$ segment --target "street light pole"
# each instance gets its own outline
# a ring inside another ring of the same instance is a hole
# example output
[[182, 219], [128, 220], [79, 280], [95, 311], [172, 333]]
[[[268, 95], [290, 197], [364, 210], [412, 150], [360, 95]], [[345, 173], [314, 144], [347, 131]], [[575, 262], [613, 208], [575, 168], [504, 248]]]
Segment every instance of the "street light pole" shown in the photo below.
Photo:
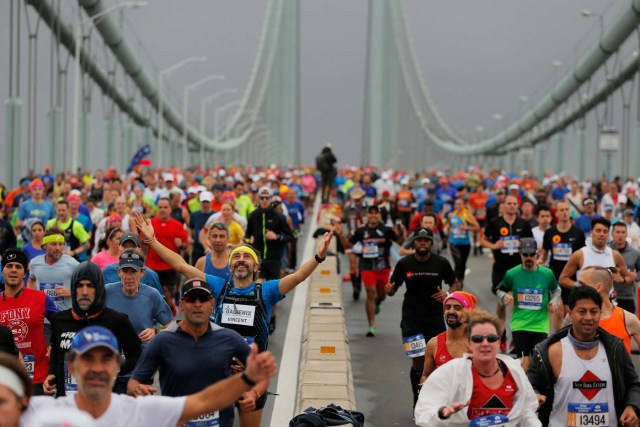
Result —
[[183, 154], [182, 163], [183, 169], [187, 169], [188, 158], [187, 160], [188, 152], [187, 142], [188, 124], [188, 101], [189, 95], [192, 90], [205, 83], [212, 80], [224, 80], [226, 76], [213, 74], [202, 79], [192, 84], [185, 87], [183, 91]]
[[80, 87], [81, 78], [80, 77], [80, 48], [82, 41], [82, 29], [84, 25], [91, 23], [95, 23], [97, 20], [114, 11], [123, 8], [136, 8], [145, 6], [148, 2], [133, 2], [129, 1], [116, 4], [80, 22], [75, 29], [75, 49], [74, 56], [75, 56], [74, 73], [75, 85], [73, 117], [72, 157], [72, 171], [76, 172], [78, 167], [79, 135], [79, 108], [81, 92]]
[[164, 161], [163, 156], [164, 151], [162, 138], [163, 130], [163, 92], [165, 75], [167, 77], [175, 70], [192, 62], [203, 62], [208, 59], [205, 57], [189, 57], [171, 66], [160, 72], [159, 76], [158, 103], [158, 135], [157, 139], [158, 151], [158, 166], [162, 166]]

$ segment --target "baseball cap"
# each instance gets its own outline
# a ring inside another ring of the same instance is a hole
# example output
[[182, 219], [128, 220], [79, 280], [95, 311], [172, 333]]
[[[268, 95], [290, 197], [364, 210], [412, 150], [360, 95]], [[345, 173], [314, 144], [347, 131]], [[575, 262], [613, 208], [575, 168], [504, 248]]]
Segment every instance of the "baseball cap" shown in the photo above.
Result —
[[199, 201], [202, 202], [211, 202], [214, 198], [214, 194], [208, 191], [203, 191], [199, 196]]
[[73, 338], [69, 350], [70, 352], [74, 352], [80, 355], [94, 348], [100, 347], [104, 347], [119, 355], [119, 345], [116, 337], [110, 330], [100, 326], [91, 326], [80, 330]]
[[604, 211], [613, 211], [614, 209], [613, 205], [609, 204], [605, 204], [604, 207]]
[[197, 278], [193, 278], [184, 282], [181, 292], [181, 296], [182, 300], [189, 292], [204, 292], [210, 295], [212, 295], [211, 289], [207, 282], [201, 279]]
[[123, 252], [119, 258], [119, 269], [127, 268], [132, 268], [136, 270], [136, 271], [140, 271], [144, 266], [144, 256], [140, 254], [133, 252]]
[[595, 204], [595, 200], [592, 198], [585, 198], [582, 203], [584, 207], [585, 206], [589, 204]]
[[510, 186], [508, 187], [510, 191], [513, 190], [518, 190], [520, 189], [519, 185], [515, 184], [510, 184], [512, 185], [508, 185]]
[[261, 195], [265, 194], [266, 195], [273, 196], [273, 192], [271, 188], [267, 186], [264, 186], [259, 189], [258, 194]]
[[633, 209], [627, 209], [625, 210], [624, 211], [624, 216], [629, 215], [633, 215], [634, 213]]
[[174, 182], [174, 177], [172, 173], [166, 173], [164, 174], [163, 175], [163, 181], [167, 182], [172, 181], [170, 182]]
[[433, 240], [433, 231], [429, 229], [425, 228], [421, 228], [415, 231], [412, 241], [413, 240], [414, 241], [418, 239], [421, 239], [425, 238], [431, 240]]
[[141, 241], [138, 235], [134, 233], [130, 232], [126, 232], [121, 236], [119, 244], [122, 246], [123, 245], [128, 241], [134, 242], [133, 243], [137, 246], [135, 247], [140, 247], [142, 246]]
[[429, 178], [423, 178], [421, 181], [422, 184], [431, 184], [431, 182]]
[[529, 255], [534, 254], [537, 252], [537, 243], [535, 239], [530, 237], [526, 237], [528, 238], [523, 238], [521, 242], [520, 252], [525, 255]]

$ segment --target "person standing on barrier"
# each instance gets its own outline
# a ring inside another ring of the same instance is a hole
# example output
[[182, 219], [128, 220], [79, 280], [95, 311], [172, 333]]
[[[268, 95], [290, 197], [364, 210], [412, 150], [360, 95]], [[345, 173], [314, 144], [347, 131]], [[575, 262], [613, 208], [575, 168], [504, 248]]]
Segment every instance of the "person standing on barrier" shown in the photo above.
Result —
[[459, 290], [459, 283], [448, 260], [430, 252], [433, 241], [433, 234], [432, 230], [424, 228], [415, 232], [414, 236], [415, 254], [407, 256], [398, 261], [390, 278], [384, 289], [389, 296], [393, 296], [402, 284], [406, 282], [407, 290], [403, 299], [401, 327], [403, 341], [406, 353], [412, 360], [412, 367], [410, 371], [410, 377], [414, 400], [414, 407], [418, 397], [419, 386], [425, 363], [426, 342], [437, 335], [445, 331], [445, 324], [443, 314], [443, 303], [448, 293], [442, 290], [442, 282], [446, 283], [449, 287], [449, 291], [453, 292]]
[[391, 271], [389, 258], [391, 245], [394, 241], [400, 244], [404, 238], [404, 227], [399, 235], [396, 230], [383, 225], [379, 205], [368, 206], [367, 225], [356, 230], [349, 239], [344, 235], [342, 226], [337, 223], [336, 228], [341, 244], [346, 248], [350, 248], [359, 243], [362, 247], [360, 258], [359, 269], [367, 294], [365, 306], [369, 328], [366, 334], [367, 337], [374, 337], [376, 332], [375, 323], [375, 317], [379, 312], [381, 302], [386, 298], [385, 287], [388, 282]]

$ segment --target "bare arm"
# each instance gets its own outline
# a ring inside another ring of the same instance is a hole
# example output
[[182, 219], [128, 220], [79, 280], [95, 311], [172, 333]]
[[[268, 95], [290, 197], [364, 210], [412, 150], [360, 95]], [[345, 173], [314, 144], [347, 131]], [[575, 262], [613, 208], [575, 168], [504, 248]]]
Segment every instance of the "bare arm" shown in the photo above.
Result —
[[615, 265], [618, 269], [618, 274], [612, 274], [612, 277], [615, 283], [620, 284], [624, 286], [629, 286], [625, 279], [629, 274], [626, 264], [622, 255], [620, 252], [613, 250], [613, 256]]
[[[282, 278], [279, 283], [279, 291], [282, 296], [289, 292], [308, 277], [315, 269], [319, 264], [314, 257], [301, 266], [298, 270], [293, 273]], [[332, 229], [332, 231], [325, 233], [318, 245], [317, 257], [325, 259], [329, 245], [334, 233]]]
[[426, 347], [425, 354], [425, 360], [421, 379], [419, 384], [423, 384], [429, 376], [436, 368], [434, 357], [437, 349], [437, 337], [432, 337], [428, 342]]
[[544, 264], [546, 262], [548, 255], [548, 251], [543, 248], [540, 248], [540, 255], [537, 260], [537, 263], [540, 265]]
[[30, 276], [28, 280], [27, 287], [31, 289], [36, 290], [37, 283], [35, 279], [31, 276]]
[[560, 276], [558, 282], [561, 287], [571, 290], [575, 287], [575, 282], [572, 278], [581, 266], [583, 259], [582, 251], [576, 251], [571, 255]]
[[184, 260], [182, 256], [174, 252], [167, 248], [155, 239], [154, 229], [149, 220], [145, 221], [140, 212], [134, 213], [136, 225], [140, 231], [141, 235], [146, 243], [167, 263], [177, 272], [184, 275], [188, 278], [198, 278], [206, 281], [205, 273], [190, 265]]
[[[200, 415], [222, 409], [231, 405], [247, 391], [252, 387], [243, 380], [241, 375], [238, 374], [218, 382], [206, 388], [200, 392], [187, 396], [184, 405], [180, 419], [177, 425], [181, 425], [195, 418]], [[258, 383], [264, 380], [267, 380], [276, 374], [276, 361], [272, 354], [268, 351], [257, 354], [257, 346], [253, 343], [251, 352], [247, 360], [247, 365], [244, 375], [252, 381]]]
[[195, 269], [196, 268], [199, 270], [204, 272], [206, 260], [206, 256], [201, 256], [197, 261], [195, 265]]
[[623, 311], [625, 321], [626, 329], [630, 336], [640, 347], [640, 320], [631, 313], [624, 310]]

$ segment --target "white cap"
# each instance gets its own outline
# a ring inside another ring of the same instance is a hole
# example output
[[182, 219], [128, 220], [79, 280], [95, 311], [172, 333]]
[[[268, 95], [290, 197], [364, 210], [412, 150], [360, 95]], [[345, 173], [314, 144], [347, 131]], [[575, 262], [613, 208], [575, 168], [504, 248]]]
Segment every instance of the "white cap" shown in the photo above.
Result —
[[388, 172], [382, 172], [381, 177], [384, 180], [386, 180], [390, 178], [390, 174], [389, 176]]
[[276, 177], [274, 175], [270, 174], [269, 176], [268, 174], [267, 181], [276, 181]]
[[425, 177], [426, 178], [422, 178], [421, 183], [424, 184], [431, 184], [431, 183], [430, 179]]
[[622, 194], [619, 194], [618, 197], [618, 203], [627, 203], [628, 200], [626, 196]]
[[175, 181], [174, 176], [172, 173], [164, 173], [163, 176], [163, 181], [167, 182], [168, 181], [174, 182]]
[[264, 194], [268, 194], [270, 196], [274, 195], [273, 194], [272, 188], [268, 186], [264, 186], [259, 189], [258, 194], [260, 195]]
[[518, 190], [520, 189], [519, 185], [515, 184], [511, 184], [510, 186], [509, 184], [509, 190]]
[[198, 191], [197, 187], [193, 186], [189, 186], [191, 187], [188, 187], [187, 192], [189, 194], [197, 194], [198, 192]]
[[408, 185], [409, 183], [409, 179], [405, 177], [400, 180], [400, 184], [403, 185]]
[[213, 193], [212, 193], [208, 191], [205, 191], [200, 194], [199, 199], [200, 202], [209, 202], [213, 201], [214, 197]]
[[69, 192], [69, 195], [72, 195], [81, 196], [81, 194], [80, 190], [76, 189], [74, 189]]
[[226, 171], [224, 169], [220, 169], [218, 172], [218, 176], [222, 177], [226, 175]]
[[197, 188], [197, 192], [202, 192], [207, 191], [205, 186], [203, 185], [199, 185], [195, 188]]

